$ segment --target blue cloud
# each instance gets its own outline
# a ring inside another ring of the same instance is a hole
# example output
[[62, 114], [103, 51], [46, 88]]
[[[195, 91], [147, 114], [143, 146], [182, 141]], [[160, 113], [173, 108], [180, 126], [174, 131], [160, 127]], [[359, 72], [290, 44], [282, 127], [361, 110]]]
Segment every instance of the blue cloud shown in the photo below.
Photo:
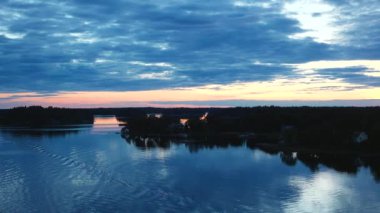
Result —
[[372, 76], [370, 76], [363, 74], [368, 69], [365, 67], [354, 67], [350, 68], [339, 68], [323, 69], [319, 69], [318, 72], [321, 76], [326, 77], [324, 78], [334, 79], [338, 78], [343, 79], [347, 82], [354, 83], [354, 84], [370, 86], [375, 87], [379, 87], [380, 85], [380, 77]]
[[[279, 75], [294, 76], [292, 68], [280, 64], [325, 60], [350, 59], [380, 59], [379, 17], [371, 9], [380, 6], [379, 1], [371, 1], [367, 4], [360, 3], [355, 7], [345, 4], [345, 1], [328, 1], [343, 12], [356, 25], [344, 34], [350, 42], [343, 45], [320, 43], [311, 38], [295, 39], [290, 36], [303, 31], [298, 20], [287, 16], [282, 12], [283, 1], [272, 1], [269, 6], [260, 6], [268, 1], [243, 1], [247, 4], [238, 6], [231, 0], [209, 1], [177, 1], [167, 0], [145, 1], [119, 0], [107, 1], [99, 0], [41, 1], [5, 0], [0, 9], [0, 18], [2, 22], [0, 29], [0, 91], [5, 92], [23, 91], [49, 92], [84, 90], [98, 91], [111, 90], [141, 90], [193, 86], [209, 84], [225, 84], [236, 82], [270, 80]], [[350, 82], [361, 81], [364, 77], [359, 74], [346, 74], [343, 78]], [[369, 86], [379, 86], [376, 78], [365, 76]], [[253, 60], [276, 64], [276, 66], [254, 65]], [[338, 71], [329, 73], [330, 78], [340, 78], [342, 74]], [[166, 63], [172, 66], [154, 66], [160, 63]], [[367, 8], [366, 14], [357, 10]], [[137, 61], [146, 65], [129, 63]]]

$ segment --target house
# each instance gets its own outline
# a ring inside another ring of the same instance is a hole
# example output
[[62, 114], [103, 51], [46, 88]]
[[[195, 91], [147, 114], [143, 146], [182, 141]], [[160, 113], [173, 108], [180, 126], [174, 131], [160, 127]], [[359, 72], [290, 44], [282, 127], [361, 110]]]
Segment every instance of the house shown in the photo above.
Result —
[[205, 114], [200, 117], [200, 121], [207, 122], [208, 112], [205, 113]]
[[366, 132], [355, 132], [354, 135], [353, 139], [355, 143], [359, 143], [359, 144], [368, 140], [368, 136]]
[[148, 113], [146, 114], [147, 118], [161, 118], [163, 115], [164, 114], [158, 113]]

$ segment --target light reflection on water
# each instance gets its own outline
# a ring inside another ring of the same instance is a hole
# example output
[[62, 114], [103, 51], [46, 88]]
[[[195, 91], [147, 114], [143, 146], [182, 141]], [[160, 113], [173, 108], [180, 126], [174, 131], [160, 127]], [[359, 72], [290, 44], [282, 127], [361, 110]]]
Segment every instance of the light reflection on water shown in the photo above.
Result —
[[117, 120], [116, 116], [112, 115], [96, 115], [98, 116], [94, 116], [94, 122], [92, 130], [94, 132], [100, 133], [103, 132], [115, 131], [119, 131], [120, 129], [119, 125], [122, 124], [122, 123]]
[[324, 171], [325, 172], [318, 172], [310, 178], [306, 178], [301, 176], [289, 177], [289, 185], [297, 189], [298, 193], [295, 197], [284, 204], [286, 212], [295, 212], [301, 209], [308, 212], [329, 212], [343, 211], [345, 206], [347, 206], [354, 201], [355, 192], [349, 186], [350, 181], [347, 176], [338, 174], [332, 171], [328, 172]]
[[107, 118], [91, 127], [84, 127], [74, 134], [43, 137], [35, 137], [28, 135], [21, 136], [16, 132], [0, 132], [0, 212], [79, 212], [83, 211], [102, 212], [110, 212], [126, 210], [134, 212], [182, 211], [270, 212], [380, 212], [380, 184], [376, 183], [367, 168], [363, 168], [355, 175], [337, 172], [323, 166], [313, 174], [303, 163], [297, 163], [291, 166], [284, 164], [278, 155], [271, 155], [258, 150], [251, 150], [244, 146], [224, 148], [202, 149], [191, 153], [187, 144], [173, 144], [166, 148], [140, 149], [134, 145], [128, 143], [118, 134], [113, 134], [120, 129], [114, 118]]
[[120, 123], [116, 118], [116, 116], [112, 115], [99, 115], [94, 117], [94, 127], [102, 126], [107, 125], [116, 125], [116, 126]]

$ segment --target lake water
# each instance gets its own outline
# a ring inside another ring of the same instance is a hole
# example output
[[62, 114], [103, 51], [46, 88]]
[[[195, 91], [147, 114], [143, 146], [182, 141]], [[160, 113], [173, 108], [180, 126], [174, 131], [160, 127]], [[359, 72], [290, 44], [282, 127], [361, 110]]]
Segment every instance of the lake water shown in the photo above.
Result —
[[359, 167], [352, 172], [339, 172], [322, 164], [312, 169], [300, 161], [293, 161], [276, 154], [271, 154], [255, 149], [251, 149], [243, 145], [230, 145], [222, 147], [191, 144], [166, 143], [163, 147], [150, 142], [142, 146], [121, 137], [115, 117], [97, 117], [94, 125], [87, 125], [48, 129], [2, 129], [0, 136], [0, 212], [220, 212], [380, 212], [380, 185], [374, 171], [365, 166]]

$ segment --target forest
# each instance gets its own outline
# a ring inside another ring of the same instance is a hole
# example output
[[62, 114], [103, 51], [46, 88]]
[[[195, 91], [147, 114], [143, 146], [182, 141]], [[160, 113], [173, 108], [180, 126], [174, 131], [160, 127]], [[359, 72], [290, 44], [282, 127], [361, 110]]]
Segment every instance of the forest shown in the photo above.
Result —
[[344, 150], [358, 150], [375, 151], [380, 150], [380, 107], [277, 107], [273, 106], [251, 107], [221, 108], [108, 108], [76, 109], [34, 106], [28, 107], [18, 107], [0, 111], [0, 126], [21, 126], [34, 127], [70, 124], [92, 124], [94, 120], [94, 115], [116, 115], [119, 120], [127, 123], [125, 129], [130, 136], [151, 136], [155, 135], [175, 137], [182, 136], [196, 140], [220, 141], [243, 140], [255, 144], [272, 144], [277, 146], [317, 148], [328, 148], [335, 151]]
[[[224, 140], [245, 140], [253, 144], [261, 144], [301, 148], [326, 149], [333, 151], [372, 151], [376, 152], [380, 150], [380, 107], [366, 107], [362, 108], [352, 107], [272, 107], [232, 108], [220, 109], [222, 108], [204, 109], [187, 114], [175, 113], [170, 110], [159, 111], [162, 116], [158, 117], [153, 116], [139, 115], [121, 118], [127, 122], [128, 135], [146, 136], [159, 135], [179, 136], [185, 133], [186, 136], [197, 140], [207, 138], [208, 141], [219, 141], [220, 143]], [[186, 123], [180, 125], [180, 119], [186, 119]], [[204, 114], [208, 116], [203, 118]]]

